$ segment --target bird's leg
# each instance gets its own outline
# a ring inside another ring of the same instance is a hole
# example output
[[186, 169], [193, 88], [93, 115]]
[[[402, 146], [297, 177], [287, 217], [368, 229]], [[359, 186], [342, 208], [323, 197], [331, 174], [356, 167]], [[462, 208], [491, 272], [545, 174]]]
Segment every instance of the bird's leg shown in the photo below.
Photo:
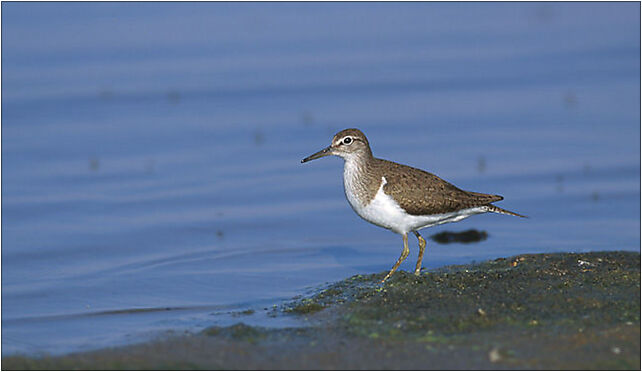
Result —
[[420, 275], [422, 259], [423, 259], [424, 251], [426, 246], [426, 242], [422, 236], [416, 231], [414, 231], [419, 243], [419, 252], [418, 259], [416, 264], [415, 275]]
[[409, 253], [408, 244], [408, 240], [407, 233], [406, 233], [402, 235], [403, 239], [403, 244], [404, 246], [401, 255], [395, 264], [390, 271], [384, 278], [381, 282], [382, 283], [383, 283], [397, 270], [401, 263], [405, 260]]

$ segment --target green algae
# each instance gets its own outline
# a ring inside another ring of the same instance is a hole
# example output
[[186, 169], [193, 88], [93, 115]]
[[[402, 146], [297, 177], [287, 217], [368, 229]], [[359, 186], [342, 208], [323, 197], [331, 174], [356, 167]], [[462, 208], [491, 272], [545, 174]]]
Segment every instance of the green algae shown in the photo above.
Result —
[[310, 300], [311, 301], [306, 301], [295, 305], [284, 310], [284, 311], [293, 313], [302, 314], [309, 314], [317, 312], [322, 310], [326, 308], [326, 306]]
[[266, 329], [258, 327], [249, 326], [243, 323], [238, 323], [228, 327], [210, 327], [202, 331], [201, 333], [208, 336], [219, 336], [252, 343], [255, 343], [266, 337]]
[[364, 296], [368, 296], [367, 288], [376, 290], [378, 286], [377, 278], [378, 274], [374, 275], [356, 275], [337, 283], [333, 284], [326, 288], [319, 291], [311, 297], [305, 298], [300, 298], [284, 305], [280, 310], [286, 313], [296, 314], [300, 315], [314, 313], [335, 305], [353, 302]]

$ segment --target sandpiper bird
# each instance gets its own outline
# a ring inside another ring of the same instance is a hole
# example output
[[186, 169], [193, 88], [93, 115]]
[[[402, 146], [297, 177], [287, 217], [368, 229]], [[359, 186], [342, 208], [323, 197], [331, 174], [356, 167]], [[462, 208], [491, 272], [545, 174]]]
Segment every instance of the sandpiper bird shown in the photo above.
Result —
[[367, 221], [402, 235], [403, 239], [403, 250], [400, 257], [381, 283], [385, 282], [397, 269], [409, 254], [408, 243], [408, 233], [415, 233], [419, 243], [419, 254], [414, 273], [419, 276], [426, 242], [417, 230], [440, 224], [459, 221], [475, 214], [491, 212], [521, 217], [526, 217], [500, 208], [490, 203], [502, 200], [503, 196], [466, 191], [462, 190], [434, 175], [419, 169], [373, 157], [367, 137], [359, 130], [353, 128], [340, 131], [333, 138], [330, 146], [303, 159], [302, 163], [330, 155], [335, 155], [344, 158], [344, 191], [349, 204], [358, 215]]

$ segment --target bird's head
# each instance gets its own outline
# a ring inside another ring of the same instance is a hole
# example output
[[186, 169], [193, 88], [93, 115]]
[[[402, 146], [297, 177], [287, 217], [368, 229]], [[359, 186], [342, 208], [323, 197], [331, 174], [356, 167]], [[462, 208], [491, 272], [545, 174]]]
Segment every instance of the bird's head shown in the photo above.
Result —
[[347, 160], [352, 158], [364, 156], [372, 156], [368, 140], [364, 134], [359, 129], [353, 128], [349, 129], [345, 129], [335, 134], [329, 146], [307, 157], [301, 161], [303, 163], [326, 156], [333, 155], [339, 156]]

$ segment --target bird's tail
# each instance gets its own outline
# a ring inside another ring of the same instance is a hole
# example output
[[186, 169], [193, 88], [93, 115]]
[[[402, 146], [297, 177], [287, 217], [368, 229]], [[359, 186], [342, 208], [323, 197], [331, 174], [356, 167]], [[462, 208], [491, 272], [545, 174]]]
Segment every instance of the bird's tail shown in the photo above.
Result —
[[527, 218], [527, 216], [521, 215], [501, 208], [491, 204], [487, 204], [488, 212], [503, 214], [520, 217], [525, 218]]

